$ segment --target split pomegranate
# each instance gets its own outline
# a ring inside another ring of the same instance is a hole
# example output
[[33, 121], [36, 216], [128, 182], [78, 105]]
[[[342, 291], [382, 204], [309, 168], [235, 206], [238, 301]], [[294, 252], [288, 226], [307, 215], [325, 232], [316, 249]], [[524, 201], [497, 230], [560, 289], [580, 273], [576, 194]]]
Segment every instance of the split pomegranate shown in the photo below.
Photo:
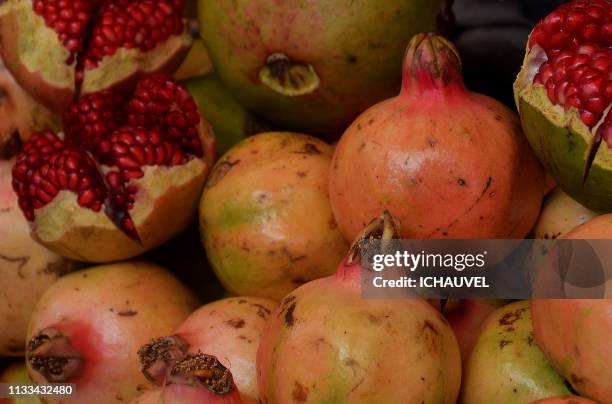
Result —
[[201, 190], [214, 158], [214, 138], [209, 125], [200, 116], [195, 102], [185, 89], [164, 75], [153, 75], [142, 80], [131, 95], [108, 90], [86, 96], [73, 103], [64, 114], [64, 136], [48, 132], [34, 133], [24, 147], [13, 170], [13, 186], [19, 198], [19, 205], [31, 223], [34, 237], [50, 249], [64, 256], [91, 262], [107, 262], [135, 256], [168, 240], [187, 227], [194, 219]]
[[591, 210], [612, 212], [612, 165], [610, 161], [612, 141], [612, 76], [612, 2], [608, 0], [574, 0], [559, 7], [540, 22], [531, 33], [524, 65], [514, 85], [515, 94], [525, 132], [535, 152], [548, 171], [565, 192]]
[[130, 403], [134, 404], [162, 404], [166, 403], [179, 404], [239, 404], [243, 403], [238, 389], [233, 380], [232, 373], [214, 356], [199, 352], [192, 354], [188, 354], [175, 362], [167, 368], [162, 380], [163, 386], [159, 388], [145, 393]]
[[237, 295], [267, 297], [278, 301], [295, 288], [308, 281], [333, 274], [338, 263], [346, 253], [348, 246], [334, 219], [329, 201], [328, 178], [333, 148], [326, 143], [311, 136], [287, 132], [268, 132], [247, 138], [230, 149], [216, 164], [206, 184], [200, 204], [200, 229], [207, 256], [216, 274], [227, 290]]
[[488, 318], [469, 358], [464, 367], [465, 372], [462, 384], [460, 404], [505, 403], [529, 403], [535, 400], [557, 395], [570, 394], [562, 377], [556, 373], [534, 340], [529, 301], [521, 301], [500, 308]]
[[29, 372], [35, 383], [75, 383], [75, 395], [61, 398], [61, 403], [115, 403], [128, 401], [150, 386], [146, 379], [140, 372], [137, 355], [138, 348], [155, 336], [169, 334], [199, 305], [194, 295], [172, 275], [160, 267], [140, 262], [131, 262], [96, 267], [65, 276], [50, 287], [38, 303], [30, 323], [27, 339], [28, 345], [26, 356]]
[[521, 238], [527, 234], [537, 218], [544, 190], [544, 174], [522, 133], [516, 115], [497, 101], [465, 89], [461, 75], [461, 63], [455, 47], [442, 37], [432, 34], [419, 34], [410, 41], [404, 60], [403, 86], [399, 95], [374, 106], [357, 118], [340, 139], [334, 155], [330, 177], [330, 197], [335, 217], [347, 240], [354, 238], [369, 219], [385, 208], [406, 224], [402, 231], [403, 238]]
[[55, 111], [63, 112], [77, 94], [88, 94], [120, 86], [130, 86], [143, 74], [162, 71], [170, 72], [178, 66], [188, 50], [191, 40], [181, 16], [183, 7], [183, 0], [6, 0], [0, 6], [0, 54], [17, 80], [34, 98]]
[[28, 224], [19, 209], [17, 198], [11, 187], [11, 170], [15, 160], [4, 161], [0, 160], [0, 316], [0, 356], [23, 356], [25, 351], [25, 342], [28, 322], [38, 300], [45, 290], [61, 276], [73, 270], [75, 263], [48, 250], [36, 242], [30, 237]]
[[257, 384], [255, 363], [257, 349], [266, 320], [277, 306], [276, 302], [268, 299], [252, 297], [232, 297], [207, 304], [192, 314], [176, 331], [173, 335], [156, 339], [141, 348], [139, 352], [143, 372], [150, 379], [161, 385], [168, 367], [186, 355], [204, 352], [216, 356], [223, 365], [231, 370], [237, 386], [244, 399], [256, 402], [259, 398]]
[[564, 300], [534, 300], [532, 304], [533, 327], [536, 341], [551, 361], [556, 370], [567, 379], [574, 389], [582, 395], [603, 404], [612, 404], [612, 369], [609, 365], [612, 361], [612, 351], [609, 344], [609, 337], [612, 333], [612, 299], [566, 299]]
[[335, 275], [307, 283], [286, 296], [277, 310], [271, 316], [263, 333], [257, 357], [259, 391], [263, 403], [316, 402], [425, 403], [455, 403], [458, 397], [461, 375], [460, 352], [453, 331], [440, 313], [423, 299], [363, 299], [361, 293], [360, 240], [374, 238], [390, 239], [399, 237], [398, 222], [386, 213], [370, 223], [353, 246], [348, 256], [339, 266]]

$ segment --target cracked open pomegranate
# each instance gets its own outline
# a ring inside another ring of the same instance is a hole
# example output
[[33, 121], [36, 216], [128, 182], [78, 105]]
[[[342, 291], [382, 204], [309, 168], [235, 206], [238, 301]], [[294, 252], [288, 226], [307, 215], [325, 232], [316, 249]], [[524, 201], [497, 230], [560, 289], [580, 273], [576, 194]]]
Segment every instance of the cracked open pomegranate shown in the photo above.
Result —
[[183, 0], [6, 0], [0, 6], [0, 54], [19, 83], [40, 102], [61, 113], [77, 94], [87, 94], [118, 86], [131, 84], [144, 73], [175, 70], [188, 50], [191, 40], [182, 19]]
[[19, 198], [19, 205], [32, 226], [33, 236], [51, 250], [67, 257], [89, 262], [106, 262], [132, 257], [163, 243], [184, 229], [194, 219], [201, 190], [214, 158], [214, 138], [207, 122], [199, 116], [196, 103], [186, 90], [166, 76], [159, 74], [142, 79], [131, 95], [110, 90], [85, 96], [71, 105], [64, 115], [64, 135], [42, 132], [33, 134], [25, 145], [13, 169], [13, 187]]
[[524, 65], [514, 85], [515, 94], [524, 130], [535, 152], [547, 170], [565, 192], [588, 208], [602, 212], [612, 211], [612, 99], [612, 2], [608, 0], [576, 0], [562, 5], [537, 24], [530, 36]]

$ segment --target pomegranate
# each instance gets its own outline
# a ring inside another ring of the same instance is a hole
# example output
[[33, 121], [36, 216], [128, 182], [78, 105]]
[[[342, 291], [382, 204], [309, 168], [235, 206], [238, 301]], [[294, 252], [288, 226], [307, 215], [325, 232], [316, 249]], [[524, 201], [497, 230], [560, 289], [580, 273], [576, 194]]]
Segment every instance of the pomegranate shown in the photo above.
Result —
[[132, 404], [162, 404], [166, 403], [179, 404], [239, 404], [243, 403], [231, 373], [215, 356], [205, 354], [201, 353], [189, 354], [175, 362], [167, 369], [162, 381], [164, 383], [163, 387], [147, 392], [133, 401]]
[[[5, 383], [13, 385], [26, 385], [33, 384], [29, 376], [24, 362], [22, 361], [11, 364], [0, 376], [0, 383]], [[30, 397], [22, 396], [23, 397], [7, 398], [0, 398], [0, 404], [40, 404], [41, 402], [37, 397], [29, 396]]]
[[275, 1], [223, 0], [214, 2], [199, 0], [199, 19], [202, 33], [212, 61], [221, 79], [243, 104], [277, 127], [329, 136], [340, 134], [358, 114], [376, 102], [392, 95], [400, 81], [399, 66], [404, 45], [415, 32], [435, 30], [437, 17], [441, 23], [448, 15], [450, 3], [443, 0], [363, 0], [350, 6], [342, 1]]
[[77, 94], [89, 94], [115, 87], [129, 87], [143, 74], [162, 71], [170, 72], [178, 66], [188, 50], [191, 40], [181, 16], [183, 5], [183, 0], [80, 0], [71, 1], [50, 0], [7, 0], [0, 5], [0, 54], [19, 83], [37, 100], [55, 111], [63, 112]]
[[214, 158], [214, 139], [209, 125], [200, 116], [195, 102], [185, 89], [164, 75], [153, 75], [142, 80], [130, 96], [115, 91], [107, 91], [86, 96], [71, 105], [64, 115], [64, 137], [47, 131], [33, 134], [24, 147], [13, 170], [13, 186], [19, 197], [19, 205], [32, 225], [34, 237], [49, 249], [67, 257], [90, 262], [107, 262], [132, 257], [161, 244], [185, 229], [194, 219], [201, 190]]
[[231, 370], [237, 386], [244, 398], [256, 402], [259, 397], [257, 386], [255, 363], [257, 349], [265, 323], [270, 314], [276, 308], [277, 303], [268, 299], [252, 297], [231, 297], [207, 304], [192, 314], [171, 336], [158, 338], [144, 346], [139, 350], [143, 372], [148, 378], [160, 383], [166, 368], [183, 356], [203, 352], [216, 356], [223, 365]]
[[237, 295], [266, 297], [278, 300], [298, 286], [311, 280], [332, 274], [348, 247], [333, 218], [328, 195], [328, 174], [333, 150], [329, 145], [311, 136], [282, 132], [255, 135], [236, 145], [217, 162], [206, 184], [200, 205], [200, 228], [207, 255], [218, 278], [229, 291]]
[[354, 238], [371, 217], [386, 208], [408, 226], [403, 228], [403, 238], [522, 238], [528, 233], [537, 218], [544, 190], [544, 174], [522, 134], [515, 114], [498, 102], [486, 96], [469, 92], [463, 85], [460, 68], [460, 59], [454, 46], [442, 37], [431, 34], [419, 34], [412, 39], [405, 54], [403, 85], [399, 96], [377, 104], [364, 113], [349, 127], [340, 140], [334, 155], [330, 177], [330, 198], [335, 217], [346, 238]]
[[560, 6], [536, 25], [529, 38], [526, 59], [514, 85], [515, 94], [524, 130], [535, 152], [546, 169], [567, 194], [592, 210], [611, 213], [612, 205], [610, 151], [612, 144], [612, 79], [610, 75], [612, 59], [612, 3], [608, 0], [574, 0]]
[[459, 392], [461, 374], [460, 351], [452, 330], [440, 313], [424, 300], [418, 298], [397, 300], [385, 299], [363, 299], [361, 293], [359, 248], [361, 240], [373, 238], [399, 238], [399, 223], [385, 211], [385, 214], [371, 222], [353, 245], [347, 257], [339, 266], [336, 275], [306, 283], [285, 297], [266, 325], [257, 355], [258, 382], [262, 403], [314, 402], [431, 403], [455, 403]]
[[588, 299], [581, 300], [567, 299], [563, 300], [534, 300], [532, 304], [533, 327], [536, 341], [552, 362], [555, 369], [569, 381], [574, 389], [582, 395], [603, 404], [608, 404], [612, 403], [612, 350], [609, 343], [609, 337], [612, 333], [612, 299]]
[[172, 275], [160, 267], [142, 262], [130, 262], [102, 266], [70, 274], [62, 278], [50, 287], [39, 301], [30, 322], [27, 339], [28, 343], [26, 357], [30, 375], [36, 383], [62, 382], [76, 384], [76, 393], [69, 398], [62, 398], [61, 403], [112, 403], [129, 401], [150, 386], [138, 367], [137, 349], [155, 336], [169, 334], [199, 305], [194, 295]]
[[491, 314], [508, 302], [504, 300], [484, 299], [466, 299], [462, 300], [452, 299], [446, 302], [442, 309], [442, 313], [451, 326], [457, 338], [461, 352], [462, 364], [466, 364], [473, 348], [481, 332], [483, 325]]
[[1, 58], [0, 60], [0, 117], [3, 117], [0, 121], [0, 158], [11, 155], [15, 148], [15, 142], [25, 141], [33, 131], [48, 129], [56, 129], [60, 127], [60, 120], [58, 116], [37, 102], [19, 86], [12, 75], [6, 68]]
[[223, 84], [217, 74], [209, 74], [205, 76], [193, 78], [183, 83], [197, 101], [201, 113], [210, 123], [214, 130], [217, 143], [217, 151], [219, 155], [225, 154], [230, 148], [247, 137], [252, 135], [271, 130], [270, 126], [244, 107]]
[[546, 196], [540, 215], [533, 229], [534, 237], [540, 239], [555, 239], [561, 237], [571, 230], [597, 216], [597, 214], [574, 200], [559, 188], [557, 188]]
[[612, 214], [607, 214], [595, 217], [576, 227], [567, 233], [563, 238], [572, 239], [583, 239], [587, 240], [606, 239], [612, 239]]
[[75, 263], [53, 253], [34, 241], [29, 234], [29, 227], [18, 207], [17, 197], [11, 187], [11, 170], [15, 160], [8, 161], [0, 160], [0, 286], [0, 356], [23, 356], [25, 351], [25, 341], [28, 322], [38, 300], [47, 288], [60, 276], [74, 269]]
[[574, 396], [566, 395], [568, 396], [564, 396], [552, 397], [532, 402], [531, 404], [598, 404], [593, 401], [582, 397]]
[[503, 403], [527, 403], [536, 400], [557, 395], [570, 394], [562, 377], [556, 373], [536, 343], [533, 334], [529, 301], [520, 301], [501, 308], [491, 315], [485, 324], [465, 368], [460, 404], [477, 404], [498, 402]]

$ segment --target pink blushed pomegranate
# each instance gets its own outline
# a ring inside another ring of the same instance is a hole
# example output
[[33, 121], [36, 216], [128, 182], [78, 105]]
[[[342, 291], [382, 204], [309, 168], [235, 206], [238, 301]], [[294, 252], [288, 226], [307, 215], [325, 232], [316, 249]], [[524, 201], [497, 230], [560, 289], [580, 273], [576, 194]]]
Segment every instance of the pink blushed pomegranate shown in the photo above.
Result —
[[77, 94], [88, 94], [116, 87], [129, 87], [143, 74], [162, 71], [170, 72], [178, 66], [188, 50], [191, 40], [181, 16], [183, 7], [182, 1], [160, 0], [77, 0], [73, 1], [53, 0], [7, 0], [0, 5], [0, 54], [17, 80], [34, 98], [55, 111], [63, 112]]
[[531, 151], [514, 113], [496, 100], [466, 90], [461, 75], [461, 64], [456, 48], [445, 39], [433, 34], [419, 34], [411, 40], [404, 58], [403, 83], [400, 94], [372, 107], [357, 118], [340, 139], [334, 155], [330, 177], [330, 198], [335, 218], [347, 239], [354, 239], [371, 217], [386, 209], [399, 218], [404, 225], [402, 232], [403, 238], [521, 238], [527, 234], [537, 218], [544, 192], [544, 173]]
[[138, 348], [155, 336], [169, 334], [199, 305], [194, 295], [169, 273], [157, 266], [140, 262], [130, 262], [96, 267], [65, 276], [49, 288], [38, 303], [29, 325], [26, 356], [29, 373], [35, 383], [76, 383], [76, 395], [48, 402], [77, 403], [116, 403], [128, 401], [138, 395], [144, 389], [152, 387], [140, 372], [137, 354]]
[[0, 356], [23, 356], [26, 348], [25, 340], [28, 322], [38, 300], [47, 288], [51, 285], [61, 276], [75, 269], [75, 263], [48, 250], [31, 238], [28, 224], [19, 209], [17, 198], [11, 187], [11, 171], [15, 160], [0, 160], [0, 321]]
[[588, 208], [601, 213], [612, 211], [610, 148], [612, 144], [612, 81], [610, 74], [612, 67], [612, 3], [608, 0], [573, 0], [561, 5], [536, 25], [529, 38], [526, 59], [513, 87], [524, 130], [534, 151], [551, 176], [568, 195]]
[[339, 266], [336, 275], [307, 283], [286, 296], [277, 310], [272, 314], [262, 337], [257, 356], [258, 382], [262, 403], [273, 403], [338, 401], [352, 403], [370, 402], [375, 403], [456, 403], [461, 377], [460, 352], [453, 331], [439, 312], [422, 299], [385, 300], [363, 299], [361, 293], [359, 253], [359, 240], [373, 237], [386, 239], [399, 236], [398, 224], [390, 215], [386, 214], [367, 225], [361, 237], [353, 246], [348, 256]]
[[231, 371], [237, 387], [245, 400], [256, 402], [259, 398], [257, 383], [255, 362], [257, 349], [266, 321], [278, 305], [275, 301], [256, 297], [231, 297], [207, 304], [188, 317], [173, 335], [156, 339], [139, 349], [143, 373], [148, 377], [159, 382], [168, 367], [185, 355], [203, 352], [216, 356], [223, 365]]
[[107, 262], [132, 257], [163, 243], [187, 227], [195, 217], [201, 190], [214, 158], [214, 139], [210, 126], [199, 114], [196, 103], [186, 90], [165, 75], [152, 75], [142, 80], [133, 93], [128, 94], [110, 90], [86, 96], [73, 103], [64, 114], [64, 135], [46, 131], [33, 134], [24, 146], [13, 170], [13, 186], [19, 198], [19, 205], [32, 226], [32, 235], [51, 250], [67, 257], [90, 262]]

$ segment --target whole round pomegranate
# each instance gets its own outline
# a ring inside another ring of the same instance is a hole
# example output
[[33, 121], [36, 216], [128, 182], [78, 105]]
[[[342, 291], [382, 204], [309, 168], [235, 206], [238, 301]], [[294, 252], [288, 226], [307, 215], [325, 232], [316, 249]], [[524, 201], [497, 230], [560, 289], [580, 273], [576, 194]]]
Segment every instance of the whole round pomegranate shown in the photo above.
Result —
[[182, 19], [183, 0], [77, 0], [71, 1], [49, 0], [7, 0], [0, 5], [0, 54], [17, 80], [28, 93], [48, 107], [62, 113], [77, 94], [88, 94], [116, 87], [129, 87], [143, 74], [162, 71], [170, 72], [178, 66], [188, 50], [191, 40]]
[[266, 297], [278, 300], [300, 285], [311, 280], [332, 274], [348, 247], [333, 218], [328, 195], [328, 175], [333, 149], [326, 143], [310, 136], [284, 132], [273, 132], [256, 135], [237, 144], [218, 161], [206, 184], [200, 205], [200, 228], [207, 255], [218, 278], [229, 291], [237, 295]]
[[34, 241], [30, 236], [28, 223], [20, 212], [16, 196], [11, 187], [11, 170], [15, 160], [8, 161], [0, 160], [0, 318], [0, 356], [24, 356], [26, 335], [28, 322], [38, 300], [47, 288], [56, 281], [58, 277], [74, 269], [74, 262], [53, 253]]
[[460, 59], [454, 46], [442, 37], [431, 34], [419, 34], [410, 41], [404, 60], [403, 86], [399, 95], [374, 106], [364, 113], [349, 127], [340, 140], [334, 155], [330, 177], [330, 197], [335, 217], [346, 238], [353, 239], [369, 219], [385, 208], [406, 224], [401, 235], [405, 238], [522, 238], [528, 233], [537, 217], [544, 191], [544, 174], [522, 133], [515, 114], [500, 103], [483, 95], [472, 93], [464, 87], [461, 75]]
[[[25, 362], [21, 361], [22, 362], [16, 362], [10, 365], [0, 376], [0, 383], [5, 383], [13, 385], [31, 385], [32, 382], [27, 372]], [[15, 396], [12, 398], [0, 398], [0, 404], [39, 404], [42, 402], [35, 396]]]
[[540, 239], [554, 239], [562, 237], [571, 230], [597, 216], [597, 214], [574, 200], [559, 188], [557, 188], [546, 196], [540, 215], [533, 229], [534, 237]]
[[547, 170], [566, 193], [590, 209], [605, 212], [612, 212], [612, 166], [610, 162], [612, 139], [612, 80], [610, 76], [612, 65], [612, 6], [611, 0], [574, 0], [562, 5], [537, 24], [529, 38], [526, 59], [513, 87], [524, 130], [536, 154]]
[[27, 140], [31, 133], [35, 131], [47, 129], [58, 129], [60, 126], [60, 120], [59, 116], [40, 104], [21, 88], [12, 75], [6, 68], [0, 57], [0, 118], [0, 158], [10, 155], [14, 150], [15, 143]]
[[76, 393], [68, 398], [61, 398], [61, 403], [115, 403], [129, 401], [150, 385], [139, 369], [137, 352], [139, 347], [156, 336], [170, 334], [199, 305], [195, 296], [172, 275], [158, 266], [141, 262], [129, 262], [96, 267], [67, 275], [52, 285], [39, 301], [29, 324], [26, 358], [30, 375], [35, 383], [75, 383]]
[[490, 316], [485, 324], [467, 363], [464, 367], [465, 372], [462, 384], [461, 404], [504, 403], [529, 403], [535, 400], [558, 395], [569, 394], [562, 377], [556, 373], [536, 343], [533, 334], [529, 301], [521, 301], [503, 307]]
[[26, 218], [32, 223], [32, 235], [49, 249], [67, 257], [90, 262], [107, 262], [132, 257], [161, 244], [185, 229], [194, 220], [201, 191], [214, 159], [214, 138], [207, 122], [200, 117], [196, 103], [186, 90], [166, 76], [160, 74], [145, 77], [131, 94], [109, 91], [87, 95], [72, 104], [63, 116], [65, 137], [46, 131], [33, 134], [24, 147], [13, 170], [13, 185]]
[[506, 300], [484, 299], [449, 299], [442, 308], [442, 313], [449, 323], [457, 338], [461, 352], [462, 364], [465, 365], [468, 359], [486, 321], [492, 313], [508, 302]]
[[271, 123], [281, 128], [331, 136], [340, 134], [357, 115], [374, 103], [392, 95], [400, 82], [400, 60], [405, 43], [416, 33], [436, 29], [436, 20], [443, 21], [450, 4], [443, 0], [360, 0], [356, 2], [337, 1], [263, 0], [259, 1], [239, 0], [206, 1], [199, 0], [199, 17], [202, 34], [211, 58], [220, 78], [243, 104]]
[[577, 392], [602, 404], [612, 404], [612, 353], [609, 342], [609, 337], [612, 333], [612, 299], [578, 299], [550, 300], [534, 300], [532, 304], [533, 327], [536, 341], [551, 361], [556, 370], [568, 380]]
[[574, 228], [565, 235], [564, 238], [571, 239], [583, 239], [587, 240], [608, 239], [612, 239], [612, 214], [604, 214], [606, 215], [597, 216]]
[[567, 396], [562, 396], [552, 397], [532, 402], [531, 404], [598, 404], [591, 400], [581, 397], [569, 395], [565, 395]]
[[268, 299], [252, 297], [231, 297], [207, 304], [188, 317], [173, 335], [156, 339], [141, 348], [139, 352], [143, 372], [150, 379], [160, 384], [169, 366], [185, 355], [203, 352], [216, 356], [223, 365], [231, 370], [236, 384], [244, 399], [256, 402], [259, 398], [255, 366], [257, 349], [265, 323], [269, 316], [277, 308], [277, 302]]
[[154, 390], [145, 393], [131, 402], [131, 404], [162, 404], [166, 403], [179, 404], [243, 404], [240, 393], [234, 382], [231, 372], [214, 356], [200, 353], [188, 354], [172, 363], [167, 369], [162, 379], [163, 386]]
[[313, 402], [386, 403], [455, 403], [458, 395], [461, 376], [460, 351], [453, 331], [441, 314], [423, 299], [363, 299], [361, 293], [361, 270], [359, 252], [360, 241], [366, 239], [399, 237], [398, 222], [386, 213], [370, 223], [353, 246], [348, 256], [339, 266], [335, 275], [307, 283], [286, 296], [268, 321], [258, 351], [257, 360], [259, 391], [263, 403]]

